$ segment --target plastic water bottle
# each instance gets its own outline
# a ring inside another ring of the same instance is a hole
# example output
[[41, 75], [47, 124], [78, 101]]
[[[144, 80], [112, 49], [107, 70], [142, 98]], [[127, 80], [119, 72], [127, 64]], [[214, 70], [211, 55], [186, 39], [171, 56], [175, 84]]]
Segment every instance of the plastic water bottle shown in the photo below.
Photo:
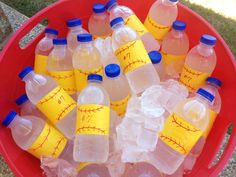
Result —
[[53, 48], [53, 39], [57, 38], [58, 34], [58, 31], [50, 28], [46, 28], [45, 31], [45, 36], [37, 45], [35, 51], [35, 60], [34, 64], [35, 72], [39, 74], [46, 74], [47, 68], [47, 62], [48, 56], [52, 50]]
[[206, 130], [203, 135], [192, 150], [188, 155], [186, 158], [184, 162], [184, 168], [185, 172], [187, 171], [191, 171], [196, 162], [197, 158], [201, 153], [205, 144], [207, 138], [213, 126], [217, 116], [219, 113], [221, 109], [221, 97], [218, 90], [219, 90], [222, 85], [222, 82], [216, 78], [212, 77], [210, 77], [206, 80], [206, 84], [203, 88], [214, 95], [215, 96], [215, 100], [214, 101], [210, 106], [210, 121]]
[[207, 129], [209, 122], [210, 117], [209, 106], [214, 100], [214, 96], [207, 91], [203, 89], [199, 89], [196, 96], [188, 99], [177, 105], [174, 111], [167, 119], [165, 123], [164, 128], [159, 134], [159, 139], [155, 151], [149, 152], [147, 160], [158, 169], [164, 173], [168, 175], [172, 175], [180, 166], [183, 162], [185, 158], [203, 134], [203, 132]]
[[72, 55], [67, 46], [67, 40], [63, 38], [59, 38], [61, 39], [55, 39], [53, 40], [54, 48], [50, 54], [48, 60], [47, 68], [48, 70], [48, 75], [58, 82], [58, 83], [67, 93], [71, 95], [75, 94], [77, 90], [76, 89], [74, 71], [72, 63]]
[[87, 165], [79, 171], [78, 176], [79, 177], [111, 177], [107, 168], [104, 164], [89, 164]]
[[170, 30], [173, 23], [176, 19], [178, 15], [178, 10], [177, 6], [178, 0], [156, 0], [156, 1], [151, 7], [148, 14], [144, 24], [145, 26], [149, 31], [155, 38], [157, 40], [160, 42], [162, 41], [165, 36], [169, 31]]
[[68, 46], [72, 53], [75, 49], [76, 49], [78, 45], [77, 36], [80, 34], [89, 33], [84, 29], [83, 29], [82, 25], [82, 21], [79, 19], [71, 19], [73, 20], [68, 20], [66, 24], [69, 29], [69, 31], [67, 35]]
[[106, 162], [108, 158], [109, 152], [109, 137], [110, 115], [110, 102], [108, 94], [101, 84], [102, 80], [103, 80], [102, 76], [95, 74], [89, 74], [88, 79], [89, 84], [80, 94], [78, 100], [77, 116], [76, 129], [76, 136], [74, 142], [74, 151], [73, 155], [75, 161], [81, 162], [102, 163]]
[[73, 59], [72, 59], [75, 75], [76, 85], [78, 93], [79, 92], [86, 87], [87, 83], [87, 78], [89, 74], [98, 74], [103, 75], [103, 69], [101, 61], [100, 54], [96, 47], [94, 46], [91, 34], [79, 34], [78, 37], [79, 45], [75, 51], [73, 55]]
[[43, 156], [51, 156], [55, 158], [61, 158], [73, 164], [74, 164], [72, 153], [73, 142], [68, 141], [65, 136], [52, 126], [48, 124], [40, 118], [33, 116], [27, 116], [21, 117], [15, 112], [10, 112], [4, 120], [3, 120], [2, 124], [7, 127], [11, 129], [12, 136], [15, 142], [22, 150], [26, 151], [34, 156], [39, 159]]
[[156, 71], [159, 76], [161, 81], [164, 81], [166, 78], [166, 73], [162, 58], [162, 54], [160, 52], [156, 51], [152, 51], [148, 53], [149, 56], [151, 60], [153, 65], [154, 65]]
[[210, 35], [202, 35], [200, 40], [200, 44], [191, 49], [188, 54], [186, 58], [185, 62], [180, 78], [180, 82], [186, 86], [189, 90], [191, 92], [193, 92], [204, 85], [206, 79], [211, 75], [215, 68], [216, 67], [217, 59], [214, 47], [216, 43], [216, 38]]
[[15, 101], [18, 106], [20, 106], [20, 115], [23, 116], [28, 116], [30, 115], [38, 117], [44, 119], [45, 116], [41, 113], [35, 105], [31, 103], [27, 95], [25, 94], [22, 95], [15, 100], [17, 101]]
[[131, 93], [129, 85], [124, 75], [122, 74], [121, 73], [119, 65], [115, 64], [110, 64], [106, 66], [105, 69], [106, 78], [104, 82], [104, 86], [110, 97], [111, 104], [110, 105], [112, 110], [116, 111], [117, 115], [122, 117], [125, 114], [127, 105], [130, 97], [131, 97]]
[[58, 85], [57, 82], [50, 77], [44, 75], [40, 75], [36, 74], [31, 67], [27, 67], [18, 75], [26, 84], [26, 92], [29, 99], [51, 122], [54, 125], [69, 139], [73, 139], [74, 137], [76, 117], [76, 102], [65, 92], [63, 88]]
[[127, 25], [135, 30], [137, 30], [136, 31], [140, 37], [145, 47], [148, 52], [155, 50], [159, 50], [160, 49], [160, 45], [146, 28], [143, 24], [131, 9], [125, 6], [122, 6], [118, 4], [117, 0], [111, 0], [107, 3], [106, 7], [108, 11], [110, 14], [110, 21], [114, 20], [115, 18], [122, 17], [124, 20], [126, 25]]
[[133, 93], [138, 94], [142, 92], [150, 86], [158, 84], [160, 80], [159, 77], [155, 71], [155, 69], [151, 62], [151, 61], [145, 49], [143, 44], [138, 35], [134, 30], [124, 24], [123, 18], [119, 17], [111, 21], [111, 26], [113, 30], [112, 41], [112, 45], [116, 55], [120, 63], [122, 69], [126, 76], [130, 86]]
[[186, 28], [186, 23], [183, 21], [175, 21], [172, 26], [172, 30], [167, 34], [163, 40], [162, 45], [162, 50], [163, 60], [165, 64], [167, 74], [171, 77], [178, 78], [180, 77], [180, 72], [181, 74], [184, 65], [185, 59], [189, 50], [189, 40], [188, 36], [184, 31]]
[[95, 4], [93, 7], [93, 13], [90, 18], [88, 23], [88, 27], [89, 31], [93, 36], [95, 38], [99, 38], [97, 37], [104, 38], [105, 38], [111, 35], [112, 31], [110, 27], [110, 23], [109, 16], [106, 11], [105, 5], [101, 4]]

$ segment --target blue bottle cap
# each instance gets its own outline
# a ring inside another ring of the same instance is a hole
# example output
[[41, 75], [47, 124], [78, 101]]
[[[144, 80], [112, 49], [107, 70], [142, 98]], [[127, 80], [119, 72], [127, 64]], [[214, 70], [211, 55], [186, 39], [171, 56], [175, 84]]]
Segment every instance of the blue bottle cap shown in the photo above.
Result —
[[117, 24], [122, 22], [123, 24], [124, 21], [122, 17], [118, 17], [114, 19], [110, 22], [110, 26], [112, 27]]
[[160, 52], [156, 51], [152, 51], [148, 53], [150, 60], [151, 58], [152, 64], [157, 64], [161, 62], [162, 58], [162, 54]]
[[91, 34], [80, 34], [77, 36], [77, 40], [80, 42], [91, 42], [93, 39]]
[[79, 18], [77, 19], [68, 20], [66, 23], [68, 27], [72, 27], [81, 26], [82, 24], [81, 18], [80, 20]]
[[105, 69], [106, 76], [112, 78], [116, 77], [120, 75], [120, 66], [116, 64], [110, 64], [106, 66]]
[[19, 106], [23, 104], [29, 100], [27, 95], [25, 94], [22, 95], [15, 100], [15, 103]]
[[215, 45], [217, 41], [217, 39], [213, 36], [206, 34], [205, 34], [201, 36], [200, 41], [201, 42], [207, 45]]
[[67, 45], [67, 40], [64, 38], [56, 38], [58, 39], [53, 39], [53, 44], [56, 45]]
[[12, 111], [13, 112], [9, 112], [5, 119], [2, 121], [2, 125], [6, 126], [6, 127], [13, 121], [17, 114], [16, 112]]
[[211, 102], [216, 98], [210, 93], [204, 89], [201, 88], [197, 90], [197, 93], [202, 96], [209, 100]]
[[105, 5], [101, 4], [95, 4], [93, 7], [93, 12], [96, 13], [104, 13], [106, 10]]
[[186, 29], [186, 23], [183, 21], [177, 21], [173, 22], [173, 26], [172, 24], [173, 29], [174, 29], [178, 31], [182, 31]]
[[215, 85], [219, 87], [223, 86], [222, 85], [222, 83], [219, 79], [212, 77], [208, 77], [206, 81], [208, 83], [214, 84]]
[[88, 75], [88, 76], [87, 80], [90, 81], [98, 81], [102, 82], [103, 81], [103, 77], [101, 75], [95, 74], [92, 74]]
[[178, 0], [170, 0], [168, 1], [174, 2], [178, 2]]
[[27, 74], [28, 74], [33, 71], [33, 68], [29, 66], [27, 67], [21, 71], [18, 75], [22, 80]]
[[117, 0], [111, 0], [106, 4], [105, 8], [108, 9], [114, 5], [117, 4]]
[[45, 33], [50, 34], [58, 35], [60, 33], [56, 30], [51, 28], [46, 28], [45, 31]]

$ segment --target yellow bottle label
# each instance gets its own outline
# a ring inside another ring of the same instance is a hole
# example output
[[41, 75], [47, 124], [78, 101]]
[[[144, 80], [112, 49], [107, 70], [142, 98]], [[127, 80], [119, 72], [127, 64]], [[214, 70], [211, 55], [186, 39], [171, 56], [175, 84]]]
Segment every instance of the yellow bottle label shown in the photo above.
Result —
[[68, 94], [73, 95], [77, 90], [76, 91], [75, 78], [74, 72], [73, 70], [71, 71], [48, 71], [48, 75], [57, 81], [58, 83]]
[[116, 50], [115, 54], [117, 57], [120, 63], [121, 67], [125, 74], [126, 73], [127, 73], [145, 65], [151, 63], [151, 61], [149, 57], [141, 40], [137, 40], [128, 43], [122, 46]]
[[43, 156], [51, 156], [56, 158], [60, 156], [60, 155], [63, 151], [67, 143], [67, 139], [65, 138], [63, 134], [62, 134], [56, 129], [50, 125], [46, 123], [45, 126], [42, 131], [38, 137], [32, 145], [27, 151], [34, 156], [40, 159], [42, 155]]
[[84, 70], [76, 69], [74, 70], [75, 76], [76, 88], [77, 86], [77, 91], [81, 91], [83, 89], [87, 86], [87, 81], [88, 75], [93, 74], [98, 74], [102, 76], [103, 76], [103, 67], [101, 67], [91, 70]]
[[180, 82], [186, 86], [190, 92], [194, 92], [195, 91], [199, 88], [205, 84], [205, 80], [212, 74], [210, 73], [206, 73], [198, 71], [195, 70], [191, 68], [185, 64], [182, 71], [180, 78]]
[[139, 36], [143, 36], [144, 34], [148, 32], [148, 31], [144, 25], [139, 19], [136, 15], [132, 15], [130, 16], [124, 20], [126, 25], [130, 27], [135, 30], [137, 31], [135, 32], [137, 32]]
[[159, 137], [161, 140], [174, 150], [184, 155], [188, 154], [197, 142], [201, 136], [202, 136], [203, 132], [183, 119], [179, 116], [177, 114], [173, 113], [167, 119], [164, 126], [164, 128], [161, 133], [160, 131]]
[[77, 114], [76, 133], [79, 134], [89, 134], [102, 135], [109, 136], [110, 118], [110, 108], [107, 106], [101, 105], [89, 104], [87, 105], [80, 105], [77, 109]]
[[171, 27], [169, 26], [165, 26], [157, 23], [149, 16], [147, 16], [147, 17], [144, 24], [150, 33], [154, 36], [156, 40], [161, 41], [162, 41], [166, 34], [170, 31]]
[[168, 65], [175, 62], [183, 62], [184, 63], [186, 56], [187, 55], [173, 55], [163, 52], [162, 51], [162, 56], [164, 64], [167, 65]]
[[50, 92], [42, 99], [36, 105], [39, 110], [54, 124], [55, 124], [62, 119], [67, 115], [75, 108], [77, 104], [76, 103], [68, 94], [62, 87], [58, 86]]
[[36, 55], [35, 58], [34, 69], [35, 73], [39, 74], [43, 74], [46, 75], [47, 73], [47, 64], [48, 56], [38, 55]]
[[83, 162], [79, 163], [79, 164], [76, 168], [77, 172], [79, 172], [86, 167], [92, 163], [84, 162]]
[[203, 136], [205, 138], [207, 138], [213, 126], [217, 116], [217, 113], [214, 111], [210, 109], [209, 111], [210, 115], [209, 123], [207, 129], [204, 131]]
[[111, 102], [111, 110], [112, 108], [115, 112], [116, 110], [117, 115], [121, 117], [123, 117], [126, 112], [127, 105], [129, 100], [131, 96], [132, 95], [130, 95], [126, 96], [124, 99], [117, 101]]

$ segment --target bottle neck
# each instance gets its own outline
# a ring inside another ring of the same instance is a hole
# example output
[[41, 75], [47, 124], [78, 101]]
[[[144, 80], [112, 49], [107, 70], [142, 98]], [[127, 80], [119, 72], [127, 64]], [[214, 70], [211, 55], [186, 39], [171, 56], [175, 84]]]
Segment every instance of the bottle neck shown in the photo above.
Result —
[[123, 23], [119, 23], [113, 26], [112, 25], [112, 30], [116, 30], [120, 28], [124, 27], [124, 23], [122, 22]]
[[79, 46], [81, 47], [85, 47], [88, 48], [92, 47], [92, 41], [88, 42], [79, 42]]
[[35, 75], [34, 71], [32, 71], [26, 75], [23, 79], [24, 82], [28, 82], [28, 81], [33, 79], [35, 76]]
[[77, 25], [79, 26], [70, 27], [68, 28], [72, 31], [82, 30], [82, 25]]
[[13, 131], [22, 136], [25, 136], [29, 134], [32, 130], [32, 128], [33, 126], [31, 121], [27, 119], [25, 119], [17, 115], [16, 116], [9, 125], [8, 127]]
[[93, 12], [94, 17], [95, 16], [100, 16], [98, 17], [103, 16], [105, 15], [105, 12], [97, 13]]
[[213, 54], [214, 50], [213, 47], [215, 47], [211, 45], [207, 45], [201, 42], [200, 43], [197, 47], [197, 49], [200, 54], [201, 55], [205, 57], [207, 57]]
[[54, 45], [54, 50], [61, 50], [59, 51], [63, 50], [66, 50], [67, 49], [67, 45]]
[[206, 98], [203, 96], [199, 94], [196, 95], [196, 96], [198, 100], [202, 102], [206, 105], [210, 106], [212, 103], [213, 102], [211, 102]]
[[118, 6], [118, 3], [114, 3], [114, 4], [106, 10], [109, 12], [110, 12], [110, 11]]
[[182, 38], [184, 34], [184, 32], [182, 31], [177, 30], [173, 29], [171, 31], [172, 36], [176, 38]]
[[29, 107], [31, 103], [29, 100], [20, 105], [21, 110], [23, 107]]

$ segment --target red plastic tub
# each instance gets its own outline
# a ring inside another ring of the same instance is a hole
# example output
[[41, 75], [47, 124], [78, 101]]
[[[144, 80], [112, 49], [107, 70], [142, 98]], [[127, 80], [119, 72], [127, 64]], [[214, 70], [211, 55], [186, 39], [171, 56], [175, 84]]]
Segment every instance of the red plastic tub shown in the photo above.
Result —
[[[189, 177], [198, 177], [217, 176], [231, 157], [236, 145], [236, 127], [233, 128], [231, 136], [220, 160], [215, 166], [211, 167], [211, 164], [219, 150], [220, 146], [230, 124], [236, 125], [236, 98], [236, 63], [234, 57], [225, 42], [212, 26], [207, 23], [204, 19], [183, 5], [179, 4], [179, 19], [186, 21], [188, 25], [187, 32], [190, 36], [191, 47], [197, 43], [201, 34], [208, 33], [217, 37], [218, 41], [215, 49], [217, 53], [218, 61], [216, 69], [213, 75], [219, 78], [223, 81], [223, 86], [221, 90], [222, 102], [223, 102], [222, 109], [207, 140], [206, 145], [198, 161]], [[84, 24], [86, 24], [91, 13], [93, 3], [98, 2], [105, 3], [105, 0], [90, 0], [86, 1], [80, 0], [61, 0], [38, 13], [20, 28], [12, 37], [0, 55], [0, 113], [1, 119], [11, 110], [17, 109], [14, 103], [15, 98], [24, 92], [24, 85], [16, 75], [26, 66], [33, 65], [34, 59], [34, 50], [36, 45], [43, 35], [41, 34], [22, 50], [19, 46], [19, 41], [35, 26], [44, 19], [48, 19], [50, 27], [60, 30], [60, 35], [64, 37], [67, 32], [65, 21], [72, 18], [79, 17], [82, 19]], [[0, 152], [3, 156], [16, 176], [33, 177], [42, 176], [39, 161], [30, 155], [24, 152], [17, 147], [12, 138], [9, 130], [0, 126]], [[131, 7], [143, 21], [149, 9], [154, 0], [120, 0], [120, 3]]]

